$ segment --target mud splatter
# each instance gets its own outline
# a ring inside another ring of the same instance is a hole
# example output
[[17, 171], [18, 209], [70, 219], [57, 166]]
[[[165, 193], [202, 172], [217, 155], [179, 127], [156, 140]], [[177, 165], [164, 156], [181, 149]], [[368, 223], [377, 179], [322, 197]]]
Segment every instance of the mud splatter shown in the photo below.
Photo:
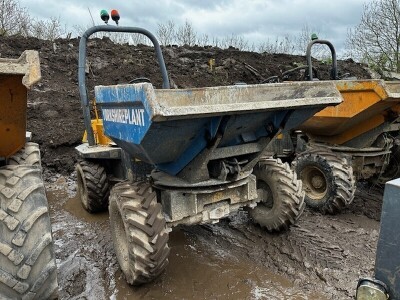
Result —
[[[355, 207], [351, 206], [345, 213], [337, 216], [324, 216], [307, 210], [297, 225], [287, 233], [270, 235], [253, 224], [244, 211], [217, 224], [176, 228], [170, 235], [170, 264], [160, 278], [149, 284], [139, 287], [132, 287], [127, 284], [118, 267], [112, 244], [107, 213], [91, 215], [83, 209], [74, 194], [75, 188], [73, 179], [58, 175], [55, 181], [47, 184], [59, 272], [60, 290], [61, 299], [208, 299], [351, 299], [354, 295], [358, 278], [362, 276], [370, 276], [373, 270], [379, 223], [369, 215], [370, 208], [366, 208], [368, 201], [361, 198], [365, 194], [361, 185], [355, 200]], [[382, 199], [381, 190], [377, 189], [367, 192], [377, 209]], [[365, 203], [364, 211], [358, 203]]]

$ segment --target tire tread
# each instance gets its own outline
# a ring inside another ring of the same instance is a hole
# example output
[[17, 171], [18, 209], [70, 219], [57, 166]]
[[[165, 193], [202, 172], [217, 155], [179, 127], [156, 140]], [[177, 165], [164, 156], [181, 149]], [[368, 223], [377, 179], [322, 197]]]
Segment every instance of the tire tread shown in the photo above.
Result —
[[[345, 157], [338, 153], [334, 152], [327, 148], [316, 148], [311, 150], [300, 153], [292, 163], [292, 167], [299, 176], [301, 166], [307, 165], [309, 163], [314, 163], [319, 165], [324, 164], [329, 165], [331, 170], [332, 176], [334, 179], [333, 185], [334, 192], [324, 204], [317, 209], [324, 214], [336, 214], [343, 210], [347, 206], [352, 203], [355, 195], [356, 187], [356, 181], [353, 172], [352, 166]], [[305, 201], [309, 204], [312, 200], [306, 196]]]
[[122, 182], [115, 185], [110, 193], [110, 212], [111, 210], [111, 202], [115, 202], [123, 219], [127, 218], [124, 222], [126, 233], [129, 238], [130, 274], [125, 274], [128, 282], [133, 285], [137, 285], [150, 282], [162, 273], [168, 264], [168, 258], [170, 250], [168, 246], [168, 234], [165, 220], [162, 214], [161, 204], [157, 203], [157, 199], [156, 194], [151, 185], [145, 182], [138, 182], [134, 183]]

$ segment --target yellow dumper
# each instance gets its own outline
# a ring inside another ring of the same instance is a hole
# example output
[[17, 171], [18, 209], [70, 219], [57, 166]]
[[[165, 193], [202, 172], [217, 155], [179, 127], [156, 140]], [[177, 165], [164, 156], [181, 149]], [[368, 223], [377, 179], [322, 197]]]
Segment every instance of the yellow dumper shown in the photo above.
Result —
[[0, 59], [0, 222], [0, 230], [1, 234], [0, 245], [0, 299], [55, 299], [57, 295], [57, 274], [47, 199], [41, 174], [40, 153], [38, 145], [29, 141], [29, 136], [26, 132], [27, 90], [41, 78], [40, 70], [39, 55], [37, 51], [25, 51], [19, 59]]
[[303, 182], [303, 187], [306, 193], [305, 202], [311, 207], [319, 210], [323, 213], [336, 213], [352, 202], [356, 188], [355, 183], [356, 179], [366, 179], [381, 183], [400, 176], [400, 82], [389, 82], [381, 80], [339, 80], [337, 69], [336, 56], [334, 48], [330, 42], [321, 40], [310, 41], [307, 51], [307, 66], [303, 67], [305, 71], [304, 79], [314, 80], [315, 69], [311, 66], [311, 47], [315, 44], [327, 44], [332, 51], [332, 67], [331, 78], [340, 92], [344, 101], [338, 105], [325, 108], [306, 121], [294, 132], [281, 134], [273, 145], [275, 153], [278, 152], [280, 157], [292, 163], [292, 167]]
[[353, 201], [355, 189], [355, 179], [374, 179], [374, 181], [384, 182], [400, 175], [400, 168], [398, 163], [400, 158], [398, 149], [400, 122], [400, 82], [385, 82], [381, 80], [341, 80], [334, 83], [345, 101], [334, 107], [328, 107], [318, 113], [301, 125], [299, 129], [305, 134], [306, 147], [302, 146], [305, 151], [297, 155], [292, 164], [303, 183], [306, 194], [307, 203], [312, 207], [318, 208], [323, 212], [335, 213]]

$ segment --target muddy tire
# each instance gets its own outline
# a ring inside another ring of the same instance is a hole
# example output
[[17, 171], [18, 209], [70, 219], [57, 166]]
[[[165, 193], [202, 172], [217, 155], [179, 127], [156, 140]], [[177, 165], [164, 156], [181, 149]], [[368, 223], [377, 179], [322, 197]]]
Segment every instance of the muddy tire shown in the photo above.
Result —
[[162, 208], [160, 203], [157, 203], [156, 193], [148, 183], [142, 182], [134, 183], [126, 182], [122, 182], [115, 185], [110, 193], [110, 202], [109, 207], [111, 230], [116, 255], [121, 269], [125, 275], [127, 282], [132, 285], [138, 285], [149, 282], [159, 276], [164, 270], [168, 263], [169, 248], [167, 243], [169, 236], [166, 226], [166, 222], [162, 214]]
[[39, 145], [35, 143], [29, 142], [27, 143], [26, 143], [24, 148], [19, 151], [7, 160], [7, 164], [10, 165], [23, 165], [25, 164], [28, 165], [41, 167], [41, 162]]
[[92, 213], [101, 212], [107, 210], [109, 193], [110, 188], [109, 183], [105, 169], [100, 165], [96, 163], [89, 161], [83, 160], [76, 165], [78, 194], [80, 197], [82, 205], [88, 212]]
[[47, 200], [41, 174], [41, 169], [36, 166], [22, 165], [11, 165], [0, 168], [0, 273], [0, 299], [57, 299], [57, 274], [50, 221]]
[[253, 173], [257, 178], [257, 191], [261, 200], [254, 209], [249, 209], [249, 215], [257, 224], [271, 232], [286, 230], [297, 221], [303, 211], [305, 206], [304, 199], [304, 194], [301, 183], [297, 178], [296, 174], [291, 170], [288, 164], [282, 162], [278, 159], [268, 159], [260, 161], [254, 169]]
[[324, 214], [336, 214], [353, 201], [356, 189], [355, 180], [352, 167], [344, 157], [327, 149], [320, 150], [313, 150], [304, 152], [298, 155], [292, 163], [292, 167], [297, 174], [298, 178], [302, 181], [305, 192], [305, 202], [309, 207], [319, 211]]

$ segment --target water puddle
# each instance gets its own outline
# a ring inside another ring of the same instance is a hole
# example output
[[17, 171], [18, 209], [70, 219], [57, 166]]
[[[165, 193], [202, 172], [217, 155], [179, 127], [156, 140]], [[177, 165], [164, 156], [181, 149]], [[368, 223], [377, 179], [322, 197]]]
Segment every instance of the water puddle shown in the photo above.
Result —
[[[169, 265], [164, 273], [152, 283], [139, 287], [132, 287], [126, 283], [123, 275], [119, 270], [110, 272], [109, 270], [116, 270], [115, 262], [108, 262], [109, 265], [97, 266], [103, 268], [103, 277], [111, 278], [100, 278], [98, 284], [104, 285], [104, 290], [108, 291], [104, 299], [120, 300], [125, 299], [286, 299], [290, 300], [305, 299], [325, 299], [321, 295], [311, 292], [304, 292], [301, 288], [294, 286], [292, 282], [286, 278], [273, 273], [265, 266], [260, 263], [250, 260], [243, 252], [243, 257], [231, 255], [229, 249], [224, 249], [212, 243], [208, 243], [207, 239], [187, 231], [183, 228], [175, 228], [170, 234], [170, 239], [169, 243], [171, 250], [169, 261]], [[88, 225], [82, 230], [88, 230], [92, 227], [103, 228], [100, 232], [105, 237], [97, 237], [101, 240], [111, 242], [110, 231], [104, 227], [108, 222], [108, 213], [90, 214], [83, 209], [77, 197], [66, 199], [67, 193], [62, 190], [48, 191], [49, 202], [52, 207], [52, 211], [56, 213], [53, 217], [55, 227], [63, 227], [63, 222], [57, 223], [57, 219], [63, 217], [62, 210], [75, 217], [77, 221]], [[62, 252], [63, 239], [77, 239], [77, 244], [90, 242], [84, 241], [81, 234], [68, 233], [69, 228], [56, 228], [63, 235], [56, 238]], [[73, 285], [80, 283], [68, 282]], [[115, 268], [110, 267], [111, 263]], [[97, 300], [102, 299], [97, 296]]]
[[300, 290], [293, 287], [292, 283], [286, 278], [272, 273], [262, 265], [250, 261], [245, 257], [232, 257], [223, 254], [217, 255], [221, 251], [229, 251], [229, 249], [207, 249], [204, 244], [200, 243], [197, 238], [180, 229], [175, 229], [170, 236], [171, 253], [169, 258], [170, 263], [163, 275], [153, 283], [138, 288], [127, 285], [122, 274], [118, 271], [115, 299], [290, 299], [294, 300], [307, 299], [322, 299], [320, 295], [314, 295], [305, 294]]
[[92, 214], [87, 212], [85, 209], [83, 209], [82, 205], [78, 196], [74, 196], [76, 197], [71, 198], [67, 201], [63, 207], [64, 209], [79, 219], [86, 222], [91, 223], [97, 223], [101, 222], [101, 223], [108, 220], [108, 212], [104, 212]]

